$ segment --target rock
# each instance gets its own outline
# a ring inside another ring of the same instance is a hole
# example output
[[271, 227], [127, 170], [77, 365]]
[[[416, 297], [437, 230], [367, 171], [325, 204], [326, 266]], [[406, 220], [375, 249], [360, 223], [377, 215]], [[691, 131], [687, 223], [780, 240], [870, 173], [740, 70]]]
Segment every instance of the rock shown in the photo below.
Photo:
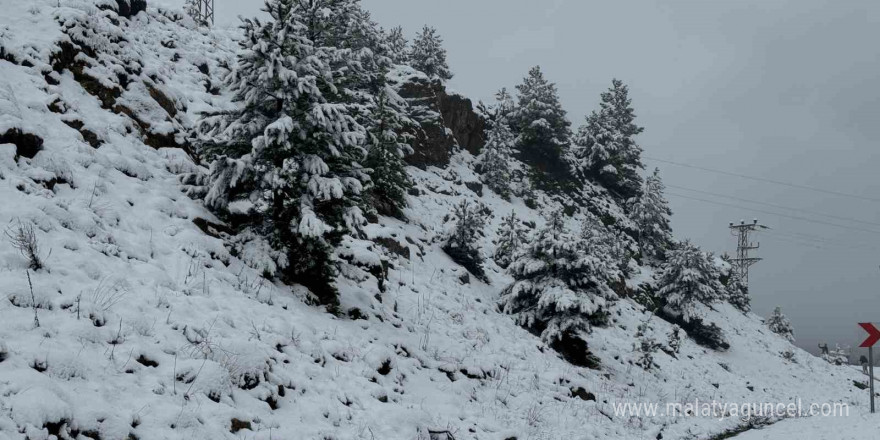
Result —
[[409, 104], [411, 118], [419, 124], [411, 133], [415, 138], [413, 144], [414, 153], [405, 158], [408, 163], [423, 169], [428, 166], [444, 167], [449, 163], [451, 154], [456, 144], [477, 155], [485, 142], [485, 122], [481, 116], [475, 112], [471, 101], [463, 96], [448, 94], [440, 80], [432, 80], [416, 71], [410, 71], [401, 76], [399, 71], [395, 77], [389, 77], [389, 82]]
[[373, 241], [381, 245], [387, 249], [391, 252], [400, 256], [407, 259], [411, 259], [411, 251], [409, 247], [405, 245], [401, 244], [393, 238], [389, 237], [377, 237]]
[[82, 136], [84, 140], [88, 143], [94, 148], [98, 148], [105, 143], [97, 134], [90, 130], [84, 128], [84, 123], [79, 120], [64, 120], [63, 122], [70, 127], [78, 131]]
[[0, 144], [13, 144], [16, 148], [15, 158], [16, 160], [20, 157], [33, 158], [42, 149], [43, 139], [35, 134], [24, 132], [16, 128], [12, 128], [1, 134], [0, 135]]
[[252, 430], [252, 426], [250, 421], [242, 420], [236, 418], [232, 418], [231, 423], [230, 432], [235, 433], [239, 431], [244, 429], [248, 430]]
[[119, 16], [129, 18], [134, 16], [141, 12], [146, 10], [147, 3], [146, 0], [116, 0], [117, 6], [116, 10]]
[[479, 182], [465, 182], [464, 185], [469, 189], [482, 198], [483, 194], [483, 184]]
[[592, 393], [588, 392], [582, 387], [576, 387], [570, 389], [571, 396], [579, 398], [585, 401], [596, 401], [596, 396]]
[[234, 232], [229, 227], [223, 224], [212, 222], [201, 217], [197, 217], [192, 220], [193, 223], [207, 235], [217, 238], [222, 238], [224, 234], [231, 234]]
[[440, 110], [445, 126], [450, 129], [459, 146], [467, 150], [474, 155], [479, 154], [486, 141], [485, 129], [486, 121], [474, 111], [472, 100], [457, 94], [447, 95], [443, 89], [439, 94], [440, 102]]
[[178, 112], [175, 102], [156, 86], [148, 83], [144, 83], [147, 89], [149, 94], [170, 117], [173, 118], [177, 116]]

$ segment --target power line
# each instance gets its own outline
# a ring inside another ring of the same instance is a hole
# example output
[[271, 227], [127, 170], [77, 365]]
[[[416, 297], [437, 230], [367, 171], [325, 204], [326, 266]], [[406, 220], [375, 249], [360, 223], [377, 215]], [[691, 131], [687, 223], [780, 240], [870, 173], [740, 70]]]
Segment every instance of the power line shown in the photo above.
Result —
[[818, 236], [796, 232], [792, 233], [785, 232], [778, 230], [768, 230], [767, 232], [771, 238], [779, 239], [786, 238], [784, 241], [796, 241], [809, 244], [815, 247], [820, 247], [823, 249], [835, 248], [844, 249], [857, 249], [866, 251], [877, 252], [880, 248], [873, 246], [868, 246], [861, 244], [857, 244], [846, 242], [841, 242]]
[[667, 187], [699, 193], [707, 195], [726, 198], [754, 204], [788, 210], [813, 215], [821, 216], [829, 218], [880, 227], [880, 223], [866, 221], [845, 217], [822, 213], [781, 205], [764, 202], [728, 195], [722, 194], [696, 189], [679, 186], [670, 184], [666, 184]]
[[641, 158], [651, 161], [710, 172], [736, 177], [767, 183], [773, 184], [832, 195], [880, 203], [880, 199], [863, 196], [809, 186], [780, 181], [771, 179], [741, 174], [705, 167], [667, 160], [645, 156]]
[[707, 203], [753, 211], [802, 221], [830, 226], [836, 227], [849, 230], [865, 232], [880, 235], [880, 231], [839, 224], [835, 223], [798, 216], [791, 215], [770, 211], [739, 205], [715, 201], [674, 193], [666, 193], [673, 196]]

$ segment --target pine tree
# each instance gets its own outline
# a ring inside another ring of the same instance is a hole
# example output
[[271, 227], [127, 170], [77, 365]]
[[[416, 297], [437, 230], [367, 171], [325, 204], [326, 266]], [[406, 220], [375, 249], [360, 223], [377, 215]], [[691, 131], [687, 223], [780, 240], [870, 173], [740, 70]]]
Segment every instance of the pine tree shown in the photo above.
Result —
[[486, 219], [484, 206], [479, 204], [475, 205], [470, 204], [467, 200], [463, 200], [460, 204], [454, 207], [455, 226], [449, 235], [443, 249], [455, 262], [463, 266], [472, 274], [483, 281], [487, 280], [482, 266], [483, 258], [480, 253], [479, 239], [483, 236]]
[[446, 57], [446, 51], [443, 47], [443, 40], [438, 34], [436, 29], [427, 25], [423, 27], [422, 31], [413, 41], [409, 57], [412, 67], [424, 73], [430, 77], [445, 80], [450, 80], [453, 76], [448, 67]]
[[727, 301], [741, 311], [746, 313], [750, 311], [751, 307], [750, 303], [751, 299], [749, 295], [748, 288], [741, 280], [739, 276], [735, 274], [731, 274], [725, 290]]
[[503, 120], [495, 123], [489, 133], [479, 161], [482, 175], [482, 181], [494, 192], [504, 199], [509, 201], [511, 190], [511, 168], [510, 164], [514, 142], [514, 138], [507, 124]]
[[791, 323], [782, 312], [781, 307], [776, 307], [772, 315], [768, 318], [766, 322], [770, 330], [775, 333], [778, 334], [790, 342], [795, 342], [793, 328]]
[[495, 244], [496, 248], [494, 255], [495, 262], [502, 268], [507, 268], [516, 257], [522, 248], [526, 240], [526, 233], [520, 221], [512, 210], [510, 216], [504, 217], [498, 231]]
[[398, 26], [393, 28], [388, 32], [387, 36], [388, 56], [394, 64], [406, 64], [409, 62], [408, 47], [409, 43], [404, 35], [402, 27]]
[[185, 0], [184, 7], [184, 11], [194, 20], [200, 25], [205, 25], [205, 24], [201, 15], [201, 11], [200, 7], [199, 0]]
[[502, 292], [500, 303], [504, 312], [514, 315], [517, 323], [540, 334], [543, 340], [551, 344], [564, 339], [581, 338], [591, 331], [593, 323], [605, 323], [606, 303], [618, 297], [608, 285], [613, 272], [604, 261], [605, 256], [590, 247], [588, 243], [565, 231], [561, 211], [556, 211], [551, 216], [547, 224], [507, 269], [516, 281]]
[[630, 212], [630, 217], [639, 229], [639, 243], [643, 257], [663, 260], [665, 251], [672, 241], [672, 230], [670, 224], [670, 217], [672, 213], [664, 196], [665, 187], [659, 175], [659, 169], [655, 169], [653, 175], [647, 178], [642, 192], [632, 205]]
[[568, 159], [575, 172], [582, 177], [592, 177], [608, 188], [618, 193], [625, 200], [638, 194], [642, 184], [638, 171], [644, 168], [641, 158], [642, 149], [633, 138], [645, 129], [635, 124], [635, 115], [628, 93], [628, 88], [621, 81], [614, 79], [612, 83], [612, 87], [601, 95], [600, 109], [587, 117], [585, 124], [580, 127], [574, 141], [575, 146], [568, 154]]
[[402, 217], [401, 209], [406, 206], [406, 193], [412, 186], [403, 161], [403, 156], [411, 152], [412, 148], [402, 140], [403, 122], [399, 112], [394, 110], [388, 96], [394, 91], [382, 90], [377, 98], [376, 109], [372, 111], [373, 123], [368, 129], [369, 150], [364, 166], [369, 169], [372, 180], [370, 191], [374, 204], [379, 213], [398, 217]]
[[660, 287], [658, 294], [665, 299], [666, 304], [664, 311], [674, 316], [680, 317], [685, 322], [689, 322], [693, 319], [698, 317], [697, 304], [708, 304], [717, 300], [724, 290], [719, 280], [719, 273], [715, 267], [711, 257], [686, 240], [676, 249], [669, 252], [668, 259], [662, 267], [658, 283]]
[[352, 115], [352, 109], [337, 83], [333, 65], [347, 53], [334, 47], [319, 46], [309, 37], [316, 34], [302, 20], [301, 2], [294, 0], [268, 0], [264, 8], [269, 20], [245, 19], [236, 64], [225, 79], [233, 94], [233, 101], [240, 109], [207, 117], [198, 126], [205, 156], [215, 158], [211, 171], [207, 204], [222, 215], [246, 212], [253, 228], [267, 231], [275, 247], [285, 250], [285, 257], [278, 262], [287, 280], [307, 285], [320, 302], [334, 309], [339, 302], [333, 280], [336, 275], [333, 250], [347, 231], [357, 230], [365, 222], [361, 208], [361, 191], [370, 178], [359, 164], [363, 160], [365, 131]]
[[493, 108], [492, 120], [496, 122], [502, 121], [506, 124], [510, 124], [510, 118], [517, 107], [512, 95], [508, 92], [507, 88], [502, 88], [495, 94], [496, 102]]
[[557, 174], [565, 170], [562, 155], [569, 142], [570, 134], [570, 123], [566, 118], [566, 113], [560, 102], [555, 84], [547, 82], [539, 66], [534, 66], [518, 87], [518, 104], [516, 109], [511, 115], [511, 122], [517, 137], [516, 141], [521, 160], [541, 171]]
[[618, 278], [629, 269], [629, 265], [632, 255], [626, 245], [628, 242], [620, 236], [618, 232], [603, 225], [601, 221], [594, 215], [588, 212], [586, 217], [581, 224], [581, 237], [597, 255], [604, 255], [610, 267], [615, 269], [615, 279]]
[[667, 345], [669, 352], [673, 355], [677, 354], [680, 350], [682, 337], [681, 336], [681, 328], [678, 326], [673, 324], [673, 328], [667, 336], [668, 340]]

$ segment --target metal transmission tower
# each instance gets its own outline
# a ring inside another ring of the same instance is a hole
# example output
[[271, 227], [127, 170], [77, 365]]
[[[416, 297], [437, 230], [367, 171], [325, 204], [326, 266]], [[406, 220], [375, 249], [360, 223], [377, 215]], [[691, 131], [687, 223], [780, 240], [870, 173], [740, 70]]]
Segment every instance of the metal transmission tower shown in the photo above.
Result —
[[193, 18], [195, 20], [200, 24], [209, 26], [214, 24], [214, 0], [187, 0], [188, 7]]
[[749, 273], [749, 267], [762, 260], [762, 258], [750, 257], [750, 251], [759, 249], [761, 243], [752, 243], [749, 238], [750, 234], [762, 229], [769, 229], [768, 227], [758, 224], [758, 220], [754, 218], [753, 223], [748, 224], [741, 220], [740, 224], [730, 223], [729, 227], [733, 236], [737, 237], [737, 255], [731, 261], [738, 276], [743, 283], [748, 287]]

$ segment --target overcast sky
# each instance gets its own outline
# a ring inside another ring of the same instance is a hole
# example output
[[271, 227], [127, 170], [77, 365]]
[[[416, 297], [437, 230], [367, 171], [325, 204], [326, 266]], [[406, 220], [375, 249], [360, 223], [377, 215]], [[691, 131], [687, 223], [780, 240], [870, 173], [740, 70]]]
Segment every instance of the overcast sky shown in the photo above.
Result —
[[[658, 1], [508, 0], [362, 0], [377, 21], [388, 28], [400, 23], [411, 37], [425, 22], [437, 28], [444, 39], [454, 74], [450, 87], [475, 99], [490, 100], [497, 88], [516, 86], [531, 65], [541, 65], [549, 79], [557, 83], [563, 103], [575, 128], [597, 104], [599, 95], [616, 76], [629, 85], [640, 124], [647, 128], [639, 140], [646, 156], [858, 196], [862, 199], [759, 182], [647, 160], [649, 167], [659, 166], [668, 187], [676, 236], [690, 238], [707, 250], [734, 252], [735, 244], [727, 228], [729, 222], [757, 217], [774, 231], [759, 236], [761, 262], [751, 269], [751, 287], [755, 312], [766, 317], [778, 304], [793, 322], [799, 345], [814, 351], [819, 341], [857, 345], [863, 335], [856, 322], [880, 320], [880, 201], [880, 153], [880, 0], [819, 1], [815, 0]], [[253, 15], [263, 2], [248, 0], [217, 0], [218, 24], [232, 24], [238, 14]], [[748, 203], [744, 200], [796, 208], [826, 216]], [[787, 217], [743, 208], [785, 213]], [[694, 198], [730, 205], [711, 204]]]

